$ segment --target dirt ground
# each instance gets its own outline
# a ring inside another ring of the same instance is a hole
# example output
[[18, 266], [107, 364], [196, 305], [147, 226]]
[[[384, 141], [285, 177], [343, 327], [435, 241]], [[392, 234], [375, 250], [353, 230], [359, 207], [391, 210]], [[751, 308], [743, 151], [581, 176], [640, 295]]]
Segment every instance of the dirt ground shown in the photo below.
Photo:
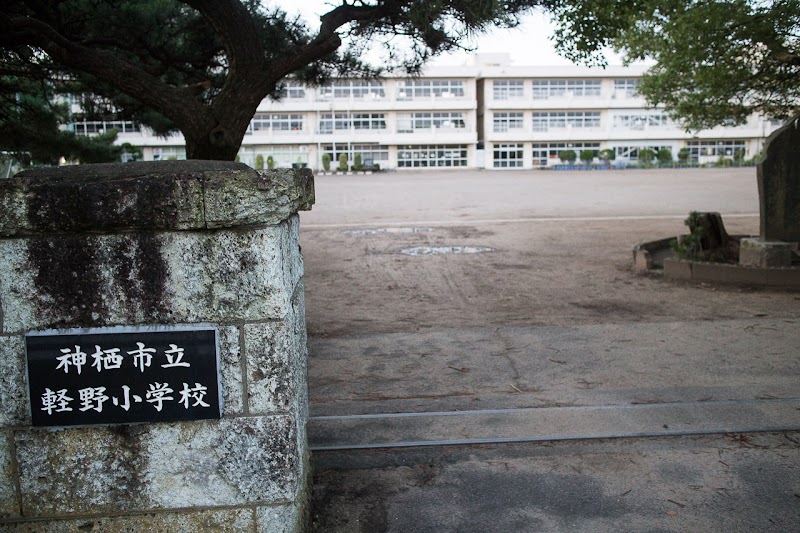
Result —
[[[484, 172], [463, 177], [453, 173], [423, 174], [390, 174], [359, 179], [327, 177], [317, 179], [317, 206], [301, 218], [303, 252], [305, 256], [308, 328], [312, 338], [380, 332], [411, 332], [431, 328], [500, 325], [551, 325], [742, 318], [760, 315], [795, 317], [800, 309], [800, 293], [751, 287], [712, 286], [676, 282], [632, 271], [631, 250], [636, 243], [684, 233], [683, 219], [691, 208], [722, 211], [726, 229], [733, 234], [758, 234], [758, 223], [754, 168], [721, 171], [689, 170], [654, 175], [652, 171], [621, 173], [540, 172], [526, 175]], [[420, 246], [467, 246], [492, 248], [485, 253], [408, 256], [399, 251]], [[378, 180], [391, 180], [390, 190]]]
[[[759, 222], [755, 169], [724, 170], [616, 172], [446, 172], [317, 178], [315, 210], [301, 215], [301, 242], [305, 259], [311, 412], [313, 416], [464, 411], [562, 406], [617, 406], [671, 402], [752, 402], [797, 398], [800, 378], [800, 291], [676, 282], [632, 270], [632, 249], [635, 244], [684, 233], [683, 221], [690, 210], [720, 211], [730, 234], [757, 234]], [[313, 530], [322, 532], [525, 531], [786, 531], [798, 529], [797, 433], [543, 442], [314, 452]], [[406, 255], [418, 247], [486, 250], [480, 253]], [[462, 427], [449, 437], [462, 437]]]

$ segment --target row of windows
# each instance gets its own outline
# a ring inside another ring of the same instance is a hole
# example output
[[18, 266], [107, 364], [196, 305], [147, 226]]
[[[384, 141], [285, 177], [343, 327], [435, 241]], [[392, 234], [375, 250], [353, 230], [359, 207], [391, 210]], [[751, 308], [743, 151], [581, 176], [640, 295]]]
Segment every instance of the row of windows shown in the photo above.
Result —
[[[437, 98], [463, 98], [465, 94], [464, 82], [460, 80], [410, 80], [399, 82], [397, 99], [402, 101], [409, 100]], [[372, 98], [377, 99], [386, 97], [383, 81], [345, 80], [337, 81], [319, 87], [318, 92], [319, 98], [324, 100], [337, 99], [363, 99]], [[305, 88], [300, 82], [286, 82], [279, 92], [280, 98], [301, 99], [307, 97]]]
[[544, 99], [556, 97], [563, 97], [569, 93], [576, 97], [591, 96], [600, 96], [601, 92], [601, 80], [534, 80], [532, 83], [533, 99]]
[[[602, 81], [597, 79], [580, 79], [554, 80], [531, 80], [532, 99], [560, 98], [570, 95], [574, 97], [588, 97], [601, 95]], [[524, 80], [493, 80], [492, 85], [492, 95], [494, 100], [508, 100], [525, 98], [525, 87]], [[614, 87], [614, 96], [619, 97], [631, 97], [635, 95], [639, 84], [639, 79], [616, 79]]]
[[250, 127], [251, 131], [271, 130], [280, 131], [299, 131], [303, 129], [303, 114], [276, 114], [256, 113], [252, 119]]
[[[398, 133], [409, 133], [418, 130], [437, 128], [464, 129], [466, 125], [463, 112], [419, 112], [398, 114]], [[600, 127], [600, 112], [585, 112], [536, 112], [532, 114], [533, 131], [546, 131], [568, 127], [581, 128]], [[331, 133], [335, 130], [365, 129], [372, 130], [386, 130], [385, 113], [329, 113], [321, 115], [320, 133]], [[250, 130], [255, 132], [267, 130], [278, 131], [303, 131], [304, 118], [303, 114], [278, 114], [256, 113], [251, 123]], [[671, 127], [673, 125], [666, 114], [656, 112], [637, 114], [613, 115], [613, 128], [636, 130]], [[523, 112], [494, 112], [493, 117], [493, 131], [499, 133], [523, 129]], [[123, 131], [138, 131], [138, 126], [134, 129], [134, 123], [99, 122], [95, 123], [75, 123], [77, 134], [98, 133], [114, 127]], [[127, 130], [123, 129], [127, 123]]]
[[[466, 124], [463, 112], [420, 112], [399, 114], [397, 120], [397, 133], [410, 133], [418, 130], [443, 129], [466, 129]], [[325, 113], [320, 116], [319, 133], [328, 134], [336, 131], [359, 130], [386, 130], [385, 113]], [[304, 116], [300, 114], [275, 114], [257, 113], [251, 122], [250, 131], [254, 132], [263, 131], [302, 131], [304, 127]]]
[[533, 112], [532, 117], [533, 126], [532, 128], [534, 132], [545, 132], [554, 129], [563, 129], [568, 127], [577, 128], [596, 128], [600, 127], [600, 112], [580, 111], [574, 112]]
[[355, 161], [355, 154], [360, 154], [362, 159], [362, 164], [369, 167], [373, 164], [388, 161], [389, 157], [389, 147], [382, 145], [370, 143], [365, 144], [345, 143], [334, 143], [321, 146], [324, 153], [328, 153], [331, 157], [332, 167], [337, 165], [341, 155], [345, 154], [350, 162]]
[[320, 133], [325, 134], [329, 134], [335, 131], [350, 130], [386, 130], [386, 123], [384, 113], [327, 113], [320, 116]]
[[378, 98], [383, 98], [385, 95], [383, 83], [378, 81], [348, 80], [343, 81], [337, 81], [319, 88], [319, 97], [322, 99], [361, 99], [369, 97]]
[[596, 157], [600, 147], [600, 143], [534, 143], [532, 146], [533, 166], [548, 166], [548, 160], [559, 159], [559, 153], [565, 150], [572, 150], [578, 153], [584, 150], [592, 150]]
[[77, 135], [82, 136], [86, 136], [104, 133], [111, 130], [116, 130], [123, 133], [134, 132], [140, 132], [140, 127], [138, 123], [131, 121], [80, 121], [71, 124], [72, 131]]
[[466, 125], [463, 112], [417, 112], [419, 113], [399, 114], [397, 121], [397, 133], [410, 133], [419, 130], [428, 130], [432, 128], [443, 129], [465, 129]]
[[460, 98], [465, 96], [464, 85], [463, 81], [455, 80], [415, 80], [400, 82], [400, 86], [398, 92], [398, 100], [407, 100], [422, 99], [434, 97], [439, 98]]
[[457, 167], [467, 167], [467, 154], [468, 150], [466, 145], [406, 145], [404, 146], [398, 146], [398, 167], [403, 168]]
[[691, 155], [695, 158], [699, 156], [721, 156], [734, 157], [738, 153], [745, 154], [745, 141], [737, 140], [722, 141], [706, 140], [689, 141], [688, 146]]
[[666, 114], [658, 112], [652, 113], [643, 113], [635, 114], [615, 115], [613, 119], [613, 127], [617, 128], [633, 130], [642, 130], [652, 128], [663, 128], [672, 126], [671, 122]]
[[[465, 94], [465, 85], [463, 80], [405, 80], [399, 82], [397, 99], [403, 101], [408, 100], [438, 98], [463, 98]], [[576, 97], [601, 96], [601, 81], [597, 79], [547, 79], [543, 80], [532, 80], [532, 98], [537, 99], [557, 98], [569, 95]], [[330, 83], [319, 88], [318, 92], [320, 99], [350, 99], [385, 98], [384, 82], [380, 81], [344, 80]], [[497, 100], [520, 99], [524, 97], [524, 80], [493, 80], [493, 98]], [[306, 97], [306, 87], [300, 82], [289, 81], [284, 84], [279, 93], [281, 98], [301, 99]], [[634, 96], [638, 87], [639, 79], [615, 79], [615, 96], [628, 97]]]

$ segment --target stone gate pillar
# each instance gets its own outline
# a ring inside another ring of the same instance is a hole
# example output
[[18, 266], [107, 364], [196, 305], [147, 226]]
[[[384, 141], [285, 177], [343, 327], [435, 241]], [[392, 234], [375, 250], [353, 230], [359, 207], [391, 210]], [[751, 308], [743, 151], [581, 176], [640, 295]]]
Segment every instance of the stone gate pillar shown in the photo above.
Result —
[[[306, 519], [308, 491], [306, 337], [298, 213], [314, 203], [313, 180], [310, 170], [278, 170], [259, 173], [239, 163], [171, 162], [94, 165], [30, 171], [0, 182], [0, 527], [21, 530], [82, 530], [237, 531], [300, 532]], [[209, 353], [213, 369], [215, 341], [219, 394], [206, 396], [202, 378], [183, 378], [184, 384], [169, 382], [170, 394], [153, 395], [169, 378], [148, 375], [163, 360], [177, 367], [198, 355], [174, 346], [169, 358], [152, 348], [153, 368], [131, 359], [134, 350], [111, 346], [116, 339], [147, 339], [156, 332], [170, 334], [188, 329], [210, 330]], [[47, 384], [46, 392], [29, 390], [28, 376], [31, 341], [39, 336], [73, 334], [65, 351], [88, 354], [86, 359], [59, 359], [57, 348], [45, 363]], [[102, 416], [127, 416], [137, 405], [146, 418], [161, 401], [159, 414], [213, 411], [216, 400], [221, 412], [190, 420], [107, 423]], [[115, 373], [129, 390], [95, 385], [79, 390], [65, 380], [97, 378]], [[63, 427], [54, 427], [46, 422], [57, 413], [66, 417], [57, 419]], [[45, 422], [33, 428], [32, 413]], [[179, 395], [181, 385], [196, 392]]]

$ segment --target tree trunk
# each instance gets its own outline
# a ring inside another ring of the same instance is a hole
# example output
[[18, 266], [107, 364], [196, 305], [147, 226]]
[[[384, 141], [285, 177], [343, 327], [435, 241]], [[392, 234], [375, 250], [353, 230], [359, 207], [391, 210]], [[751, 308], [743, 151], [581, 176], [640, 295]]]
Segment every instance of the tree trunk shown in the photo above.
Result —
[[185, 135], [186, 145], [186, 155], [187, 159], [203, 160], [213, 160], [234, 161], [239, 151], [240, 143], [233, 142], [231, 143], [211, 143], [207, 136], [200, 136], [200, 138], [191, 138]]
[[[178, 124], [184, 135], [186, 143], [186, 151], [187, 159], [212, 160], [221, 160], [234, 161], [237, 155], [243, 139], [255, 110], [255, 105], [253, 111], [249, 113], [241, 109], [231, 110], [228, 114], [223, 111], [222, 116], [228, 116], [224, 122], [213, 120], [213, 116], [203, 120], [196, 120], [190, 125]], [[207, 113], [211, 115], [211, 109]]]
[[690, 217], [689, 227], [692, 234], [700, 236], [700, 250], [703, 259], [710, 261], [733, 262], [738, 261], [739, 241], [729, 236], [724, 226], [720, 212], [700, 212], [696, 217]]

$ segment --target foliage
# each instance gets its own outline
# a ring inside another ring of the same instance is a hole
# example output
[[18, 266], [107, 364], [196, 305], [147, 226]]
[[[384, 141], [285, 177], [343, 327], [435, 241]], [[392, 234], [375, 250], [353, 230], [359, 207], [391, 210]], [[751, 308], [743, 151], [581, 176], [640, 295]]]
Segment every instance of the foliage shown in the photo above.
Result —
[[638, 159], [641, 164], [647, 165], [651, 164], [656, 157], [656, 152], [649, 148], [642, 148], [638, 153]]
[[563, 162], [570, 163], [574, 163], [577, 158], [577, 153], [573, 150], [563, 150], [558, 152], [559, 159]]
[[322, 164], [323, 168], [326, 172], [330, 171], [331, 159], [331, 155], [325, 152], [322, 156]]
[[687, 162], [691, 154], [691, 150], [687, 147], [684, 147], [679, 150], [678, 154], [678, 158], [682, 163]]
[[52, 85], [43, 80], [35, 80], [10, 76], [0, 76], [0, 151], [9, 154], [25, 167], [32, 164], [57, 165], [62, 158], [67, 161], [90, 163], [119, 161], [124, 149], [113, 145], [117, 135], [116, 130], [92, 137], [79, 136], [60, 127], [66, 121], [69, 111], [66, 104], [58, 102]]
[[255, 159], [255, 167], [260, 170], [264, 168], [264, 159], [262, 154], [258, 154]]
[[269, 155], [267, 158], [267, 165], [268, 169], [274, 169], [275, 167], [275, 162], [273, 156]]
[[[33, 78], [55, 80], [65, 92], [89, 95], [87, 102], [98, 112], [117, 112], [152, 127], [158, 135], [180, 130], [186, 139], [187, 158], [233, 160], [259, 103], [266, 97], [279, 98], [288, 76], [314, 85], [342, 75], [373, 77], [390, 68], [415, 75], [430, 56], [460, 47], [459, 41], [493, 26], [515, 27], [520, 15], [540, 6], [549, 7], [551, 0], [362, 0], [333, 3], [321, 17], [318, 31], [275, 5], [257, 0], [62, 0], [53, 3], [36, 0], [5, 0], [0, 18], [0, 52], [3, 56], [1, 76], [14, 72], [29, 72]], [[375, 43], [385, 52], [381, 68], [372, 68], [360, 60], [368, 43]]]
[[692, 211], [684, 222], [685, 225], [690, 228], [690, 233], [686, 235], [682, 235], [679, 239], [672, 240], [670, 244], [675, 254], [679, 259], [694, 260], [702, 260], [702, 249], [701, 242], [703, 235], [703, 229], [699, 222], [700, 215], [697, 211]]
[[611, 161], [615, 160], [616, 156], [614, 149], [602, 149], [598, 154], [599, 159], [607, 164]]
[[601, 47], [612, 44], [628, 61], [651, 60], [656, 63], [643, 78], [637, 91], [652, 105], [661, 105], [688, 130], [694, 131], [719, 125], [743, 124], [756, 111], [774, 119], [785, 119], [797, 114], [800, 101], [800, 0], [623, 0], [587, 0], [582, 2], [556, 2], [554, 13], [560, 26], [555, 36], [557, 46], [566, 57], [590, 63], [604, 63]]
[[672, 162], [673, 156], [671, 150], [664, 148], [660, 148], [656, 155], [657, 160], [661, 164], [666, 164]]
[[339, 163], [337, 169], [339, 171], [347, 171], [348, 169], [348, 157], [346, 153], [341, 153], [338, 158]]
[[591, 164], [594, 159], [594, 151], [592, 150], [581, 150], [580, 153], [580, 160], [586, 164], [588, 165]]
[[355, 153], [354, 158], [353, 170], [358, 171], [362, 170], [363, 165], [362, 164], [362, 157], [360, 153]]

